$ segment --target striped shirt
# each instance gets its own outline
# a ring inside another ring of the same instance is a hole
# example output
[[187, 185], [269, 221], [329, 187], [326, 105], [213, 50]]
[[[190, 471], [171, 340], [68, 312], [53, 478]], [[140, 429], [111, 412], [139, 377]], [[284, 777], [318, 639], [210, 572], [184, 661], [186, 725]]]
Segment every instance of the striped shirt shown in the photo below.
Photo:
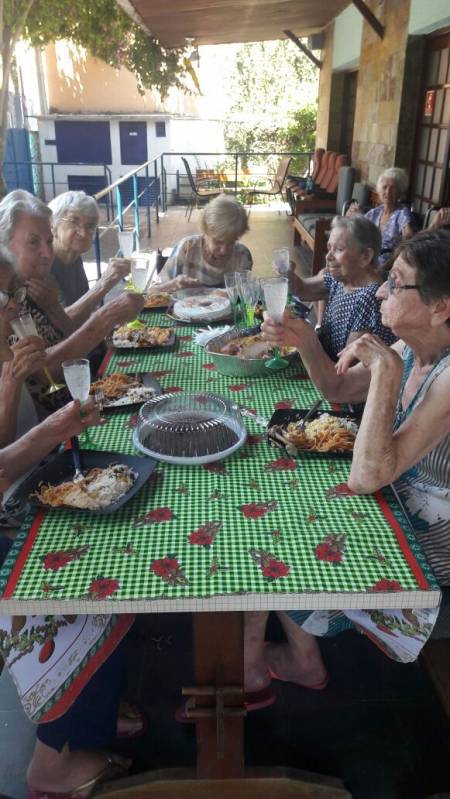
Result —
[[241, 272], [251, 270], [253, 263], [251, 254], [247, 247], [239, 242], [235, 243], [232, 251], [227, 258], [217, 259], [217, 265], [210, 264], [205, 258], [202, 235], [194, 235], [182, 239], [175, 248], [159, 275], [159, 283], [174, 279], [179, 275], [185, 275], [199, 280], [202, 285], [214, 287], [224, 287], [224, 274], [230, 272]]

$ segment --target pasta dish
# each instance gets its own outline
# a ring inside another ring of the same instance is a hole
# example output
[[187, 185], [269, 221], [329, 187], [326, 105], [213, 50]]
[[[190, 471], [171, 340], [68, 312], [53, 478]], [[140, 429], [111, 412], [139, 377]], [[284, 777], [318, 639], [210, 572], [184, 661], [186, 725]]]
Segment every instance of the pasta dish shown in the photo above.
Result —
[[118, 348], [122, 347], [133, 348], [162, 346], [167, 344], [171, 339], [173, 332], [173, 328], [153, 327], [146, 327], [134, 329], [124, 325], [115, 330], [112, 337], [113, 345]]
[[154, 396], [156, 392], [152, 387], [143, 385], [142, 378], [138, 375], [135, 376], [121, 373], [113, 373], [91, 384], [90, 394], [94, 394], [99, 390], [103, 392], [103, 403], [104, 407], [125, 405], [147, 400]]
[[128, 492], [136, 480], [137, 474], [125, 464], [112, 464], [105, 468], [93, 468], [81, 480], [64, 482], [58, 485], [42, 484], [32, 496], [36, 497], [41, 503], [54, 508], [63, 507], [71, 507], [92, 510], [100, 510], [115, 502]]
[[357, 432], [357, 425], [350, 419], [334, 416], [323, 412], [317, 419], [307, 422], [304, 429], [301, 426], [301, 420], [289, 423], [284, 434], [286, 440], [298, 448], [322, 452], [352, 451]]

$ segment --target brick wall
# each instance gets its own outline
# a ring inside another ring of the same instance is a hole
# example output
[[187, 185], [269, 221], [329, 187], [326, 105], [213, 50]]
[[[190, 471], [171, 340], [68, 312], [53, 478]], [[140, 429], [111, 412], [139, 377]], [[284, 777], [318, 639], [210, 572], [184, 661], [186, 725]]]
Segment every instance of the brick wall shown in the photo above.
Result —
[[403, 90], [406, 50], [407, 44], [410, 0], [367, 0], [367, 4], [375, 15], [385, 27], [384, 39], [380, 39], [368, 23], [364, 21], [358, 81], [352, 154], [352, 163], [360, 172], [362, 179], [375, 184], [379, 175], [385, 168], [395, 165], [398, 154], [398, 137], [402, 103], [406, 101]]

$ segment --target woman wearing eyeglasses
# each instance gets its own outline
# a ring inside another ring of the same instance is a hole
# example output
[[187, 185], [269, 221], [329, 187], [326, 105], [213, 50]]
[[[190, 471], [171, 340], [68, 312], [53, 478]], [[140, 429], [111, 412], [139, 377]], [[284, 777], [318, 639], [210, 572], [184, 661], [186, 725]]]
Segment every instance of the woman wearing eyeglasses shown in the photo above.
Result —
[[67, 191], [54, 198], [48, 205], [52, 212], [51, 222], [53, 237], [53, 249], [54, 255], [51, 272], [59, 287], [60, 298], [69, 316], [76, 317], [77, 321], [84, 321], [97, 306], [106, 294], [130, 272], [130, 263], [125, 259], [111, 259], [105, 271], [95, 285], [90, 289], [83, 264], [82, 257], [92, 246], [93, 239], [99, 222], [99, 208], [94, 198], [87, 195], [82, 191]]
[[265, 335], [276, 344], [295, 341], [311, 378], [331, 403], [366, 403], [355, 445], [348, 486], [356, 494], [372, 493], [384, 486], [394, 484], [410, 515], [416, 537], [443, 591], [441, 610], [433, 609], [327, 612], [304, 613], [295, 611], [279, 614], [288, 638], [288, 644], [263, 646], [266, 614], [248, 614], [246, 634], [247, 691], [268, 686], [271, 677], [315, 689], [324, 689], [329, 679], [314, 635], [331, 636], [346, 629], [355, 628], [366, 634], [390, 656], [403, 662], [414, 661], [431, 633], [436, 638], [450, 636], [450, 249], [450, 232], [422, 232], [400, 244], [389, 278], [379, 289], [382, 320], [400, 339], [390, 348], [373, 335], [364, 335], [344, 348], [337, 364], [333, 364], [320, 346], [312, 328], [303, 321], [286, 318], [282, 325], [264, 324]]

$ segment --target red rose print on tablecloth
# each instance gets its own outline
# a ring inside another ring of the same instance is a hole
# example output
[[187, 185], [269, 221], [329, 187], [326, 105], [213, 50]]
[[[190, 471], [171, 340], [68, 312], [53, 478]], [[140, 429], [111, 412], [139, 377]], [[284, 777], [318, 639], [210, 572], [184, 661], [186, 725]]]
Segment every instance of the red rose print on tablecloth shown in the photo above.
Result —
[[164, 388], [164, 393], [175, 393], [182, 392], [183, 390], [181, 387], [177, 386], [168, 386]]
[[137, 527], [149, 524], [156, 523], [166, 522], [176, 518], [172, 510], [168, 507], [159, 507], [153, 509], [149, 511], [143, 516], [136, 518], [134, 522], [134, 526]]
[[64, 567], [68, 564], [72, 562], [80, 559], [86, 555], [89, 549], [88, 545], [78, 548], [74, 548], [66, 550], [60, 550], [48, 553], [42, 559], [44, 569], [49, 570], [56, 571]]
[[315, 547], [315, 555], [318, 560], [325, 561], [334, 564], [338, 564], [342, 562], [346, 543], [346, 535], [330, 533], [322, 542]]
[[135, 415], [131, 415], [124, 425], [124, 429], [130, 428], [131, 429], [135, 429], [137, 426], [139, 418], [138, 414], [133, 414]]
[[310, 380], [309, 375], [304, 373], [298, 373], [288, 378], [289, 379], [295, 381], [306, 380]]
[[160, 378], [166, 376], [175, 372], [175, 369], [166, 369], [168, 370], [151, 371], [147, 374], [155, 378]]
[[250, 385], [248, 384], [232, 384], [228, 386], [228, 390], [236, 393], [244, 390], [250, 387]]
[[217, 532], [222, 528], [222, 521], [212, 521], [206, 523], [191, 533], [188, 537], [189, 543], [207, 548], [209, 548], [214, 542]]
[[202, 468], [212, 473], [227, 476], [228, 472], [223, 462], [221, 461], [217, 461], [215, 462], [202, 465]]
[[325, 494], [326, 499], [330, 500], [336, 498], [341, 498], [351, 496], [355, 496], [354, 492], [350, 489], [346, 483], [342, 483], [328, 489]]
[[286, 458], [279, 458], [275, 460], [268, 463], [264, 465], [264, 471], [293, 471], [297, 469], [297, 464], [294, 460]]
[[274, 555], [264, 550], [250, 549], [249, 553], [254, 561], [260, 569], [263, 576], [270, 581], [288, 576], [290, 571], [289, 565], [279, 559]]
[[163, 558], [154, 560], [151, 565], [150, 568], [153, 573], [164, 581], [171, 585], [188, 585], [188, 580], [185, 575], [178, 560], [175, 555], [169, 555]]
[[251, 446], [256, 445], [264, 441], [265, 439], [264, 435], [260, 434], [259, 435], [255, 435], [247, 434], [246, 444], [251, 445]]
[[368, 590], [374, 592], [387, 592], [391, 591], [395, 592], [404, 590], [402, 585], [398, 581], [394, 580], [384, 579], [379, 579], [375, 584], [371, 586]]
[[100, 577], [91, 582], [88, 588], [88, 593], [89, 597], [98, 600], [107, 598], [111, 596], [119, 589], [120, 585], [119, 581], [117, 579]]
[[239, 508], [245, 517], [251, 519], [258, 519], [264, 516], [269, 512], [276, 509], [278, 505], [278, 501], [272, 500], [274, 501], [262, 502], [258, 502], [243, 504]]
[[202, 368], [206, 370], [213, 371], [215, 371], [217, 368], [215, 364], [211, 362], [207, 363], [202, 364]]
[[190, 334], [184, 334], [186, 335], [178, 336], [178, 337], [180, 341], [191, 341], [192, 339], [192, 335]]
[[276, 410], [291, 410], [294, 405], [294, 400], [288, 399], [284, 399], [274, 403], [274, 406]]
[[176, 357], [184, 358], [191, 357], [195, 354], [193, 353], [195, 352], [186, 350], [187, 351], [181, 351], [175, 354]]

